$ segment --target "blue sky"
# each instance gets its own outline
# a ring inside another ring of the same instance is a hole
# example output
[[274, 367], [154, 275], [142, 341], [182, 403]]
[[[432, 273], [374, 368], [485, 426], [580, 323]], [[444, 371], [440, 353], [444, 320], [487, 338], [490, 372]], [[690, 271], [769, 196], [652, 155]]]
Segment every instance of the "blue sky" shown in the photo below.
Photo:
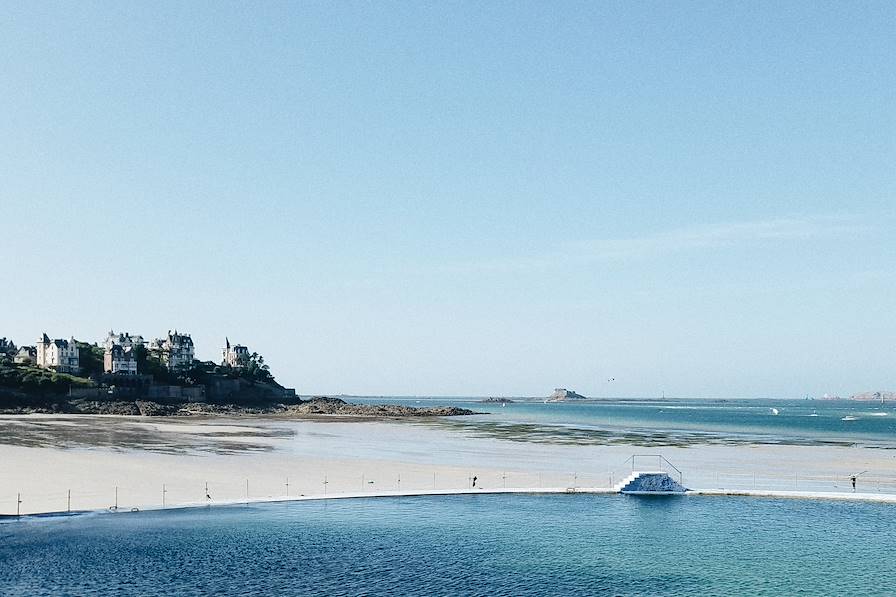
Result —
[[6, 258], [0, 260], [0, 335], [31, 342], [41, 333], [95, 340], [111, 327], [157, 337], [173, 327], [193, 334], [201, 358], [217, 358], [225, 335], [264, 354], [281, 381], [307, 393], [541, 395], [560, 385], [594, 396], [792, 397], [896, 388], [896, 9], [891, 3], [679, 3], [178, 3], [82, 3], [8, 5], [0, 9], [0, 216]]

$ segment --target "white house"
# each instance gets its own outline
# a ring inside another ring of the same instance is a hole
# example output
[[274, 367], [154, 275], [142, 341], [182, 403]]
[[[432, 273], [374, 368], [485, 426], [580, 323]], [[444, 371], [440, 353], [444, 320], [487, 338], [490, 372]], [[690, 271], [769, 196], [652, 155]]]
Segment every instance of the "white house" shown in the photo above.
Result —
[[14, 357], [14, 362], [18, 364], [36, 364], [36, 356], [37, 352], [35, 347], [31, 346], [21, 346]]
[[76, 373], [80, 370], [79, 361], [79, 350], [73, 337], [69, 340], [57, 339], [51, 340], [45, 332], [36, 345], [36, 364], [40, 367], [68, 373]]
[[179, 334], [176, 329], [173, 334], [169, 329], [167, 337], [163, 339], [156, 339], [150, 347], [150, 350], [157, 354], [160, 362], [170, 370], [174, 371], [186, 369], [192, 366], [194, 359], [194, 347], [193, 342], [189, 334]]
[[228, 338], [225, 338], [226, 342], [226, 345], [222, 352], [223, 356], [223, 364], [231, 367], [238, 368], [245, 366], [249, 359], [250, 354], [248, 349], [246, 346], [238, 345], [231, 345]]
[[132, 348], [144, 345], [144, 338], [140, 335], [135, 335], [133, 336], [126, 332], [121, 332], [116, 334], [113, 330], [110, 330], [105, 341], [104, 341], [103, 346], [107, 349], [117, 345], [127, 348]]

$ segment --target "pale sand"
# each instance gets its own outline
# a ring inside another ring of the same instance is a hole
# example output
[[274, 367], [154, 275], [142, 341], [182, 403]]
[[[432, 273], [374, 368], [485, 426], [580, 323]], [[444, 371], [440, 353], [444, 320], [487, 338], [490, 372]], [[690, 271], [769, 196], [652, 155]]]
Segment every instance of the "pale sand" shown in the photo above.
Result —
[[[266, 500], [300, 496], [371, 495], [468, 490], [471, 476], [478, 476], [477, 486], [487, 491], [511, 488], [522, 490], [541, 488], [563, 491], [571, 487], [605, 490], [630, 472], [625, 460], [633, 454], [661, 453], [683, 471], [684, 485], [699, 490], [755, 490], [772, 495], [798, 492], [835, 493], [850, 492], [848, 475], [865, 470], [870, 471], [859, 478], [858, 489], [862, 494], [896, 494], [896, 454], [891, 450], [821, 446], [710, 446], [654, 448], [621, 445], [587, 446], [522, 443], [493, 438], [473, 437], [457, 431], [409, 421], [340, 422], [296, 421], [243, 417], [238, 419], [158, 419], [80, 416], [54, 417], [0, 417], [0, 514], [15, 514], [17, 494], [21, 494], [21, 514], [67, 510], [70, 489], [72, 510], [104, 509], [114, 504], [117, 486], [119, 509], [161, 507], [164, 493], [166, 506], [242, 502], [248, 500]], [[639, 469], [657, 469], [655, 462], [645, 458], [637, 463]], [[205, 500], [206, 482], [212, 499]]]

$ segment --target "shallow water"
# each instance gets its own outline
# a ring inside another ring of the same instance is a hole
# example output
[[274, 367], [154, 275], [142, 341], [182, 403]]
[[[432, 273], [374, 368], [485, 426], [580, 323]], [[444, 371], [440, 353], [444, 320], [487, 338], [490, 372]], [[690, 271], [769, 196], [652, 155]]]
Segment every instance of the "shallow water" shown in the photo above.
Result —
[[519, 401], [503, 406], [467, 398], [351, 398], [356, 402], [394, 402], [418, 406], [438, 404], [463, 406], [488, 415], [442, 419], [440, 423], [472, 433], [525, 442], [604, 445], [625, 444], [648, 446], [684, 446], [704, 444], [737, 445], [830, 445], [896, 448], [896, 408], [888, 403], [845, 401], [798, 400], [702, 400], [668, 399], [571, 401], [558, 403], [544, 403], [540, 401]]
[[393, 498], [274, 504], [32, 520], [0, 523], [0, 593], [13, 595], [50, 594], [98, 595], [118, 592], [147, 595], [252, 594], [365, 595], [723, 595], [840, 594], [889, 595], [896, 580], [893, 507], [873, 504], [703, 497], [655, 498], [581, 495], [541, 496], [480, 496]]
[[[417, 406], [449, 405], [470, 408], [485, 414], [460, 417], [405, 419], [401, 423], [434, 427], [466, 436], [538, 444], [598, 446], [625, 445], [660, 448], [705, 445], [776, 445], [864, 447], [896, 449], [896, 410], [889, 404], [851, 402], [742, 400], [736, 401], [680, 400], [605, 400], [546, 404], [540, 401], [521, 401], [503, 406], [473, 398], [436, 398], [352, 397], [347, 400], [359, 403], [396, 403]], [[244, 417], [213, 424], [224, 419], [104, 417], [94, 416], [10, 416], [0, 417], [0, 444], [60, 448], [101, 447], [116, 450], [138, 449], [173, 454], [201, 452], [223, 454], [272, 451], [284, 446], [283, 441], [295, 437], [301, 421]], [[317, 433], [327, 435], [327, 426], [316, 424]], [[364, 422], [353, 422], [360, 429]]]

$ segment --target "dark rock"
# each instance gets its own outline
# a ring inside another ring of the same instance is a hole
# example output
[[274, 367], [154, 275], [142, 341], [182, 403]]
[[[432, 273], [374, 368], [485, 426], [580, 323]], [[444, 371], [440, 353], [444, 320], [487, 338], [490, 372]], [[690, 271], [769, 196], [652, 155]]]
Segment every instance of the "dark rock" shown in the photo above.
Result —
[[334, 398], [315, 398], [298, 405], [291, 405], [284, 408], [283, 414], [304, 415], [342, 415], [368, 417], [421, 417], [444, 416], [458, 416], [478, 414], [471, 410], [455, 407], [412, 407], [392, 404], [380, 405], [361, 405], [349, 404], [342, 400]]
[[0, 409], [4, 414], [57, 413], [114, 415], [133, 416], [236, 416], [269, 415], [292, 417], [333, 415], [374, 418], [379, 417], [387, 418], [457, 416], [478, 414], [471, 410], [455, 407], [414, 407], [390, 404], [384, 405], [364, 405], [350, 404], [339, 398], [320, 396], [305, 401], [294, 399], [287, 403], [260, 402], [252, 405], [227, 403], [187, 402], [164, 404], [147, 400], [124, 401], [120, 400], [100, 400], [84, 398], [61, 399], [51, 402], [12, 406]]
[[83, 414], [118, 415], [139, 416], [141, 413], [139, 408], [135, 402], [111, 401], [104, 401], [81, 399], [69, 401], [74, 413]]
[[139, 411], [139, 414], [143, 416], [166, 416], [175, 414], [179, 411], [179, 407], [174, 405], [163, 405], [155, 402], [138, 400], [135, 403]]

